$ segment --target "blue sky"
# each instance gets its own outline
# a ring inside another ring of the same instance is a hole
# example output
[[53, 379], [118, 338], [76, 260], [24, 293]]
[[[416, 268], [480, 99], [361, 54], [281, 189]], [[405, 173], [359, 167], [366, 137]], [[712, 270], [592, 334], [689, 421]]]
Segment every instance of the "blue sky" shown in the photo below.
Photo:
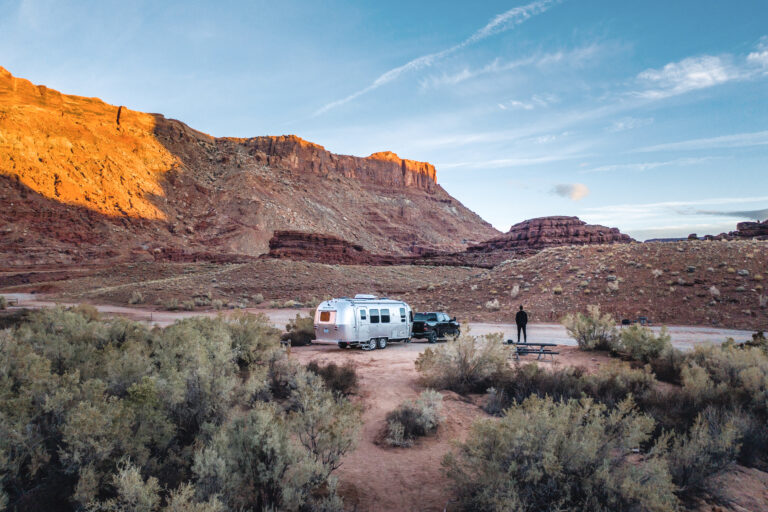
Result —
[[729, 231], [741, 220], [768, 216], [768, 2], [707, 0], [622, 2], [611, 0], [566, 0], [457, 2], [447, 1], [361, 1], [121, 2], [103, 1], [0, 0], [0, 63], [14, 74], [68, 93], [94, 96], [138, 110], [163, 113], [217, 137], [293, 133], [340, 153], [359, 155], [390, 149], [403, 157], [435, 163], [441, 186], [502, 231], [527, 218], [549, 215], [577, 215], [586, 221], [616, 226], [639, 239]]

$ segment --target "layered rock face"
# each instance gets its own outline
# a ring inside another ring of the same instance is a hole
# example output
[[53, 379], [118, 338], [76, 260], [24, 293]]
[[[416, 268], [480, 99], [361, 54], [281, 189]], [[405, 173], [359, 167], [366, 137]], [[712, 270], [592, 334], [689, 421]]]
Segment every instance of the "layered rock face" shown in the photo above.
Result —
[[0, 67], [0, 197], [4, 203], [0, 221], [0, 265], [95, 263], [105, 260], [170, 259], [174, 260], [231, 259], [228, 255], [256, 257], [267, 252], [273, 231], [288, 230], [327, 234], [360, 246], [372, 254], [407, 256], [424, 251], [457, 251], [499, 233], [443, 190], [436, 182], [433, 165], [401, 159], [393, 153], [378, 153], [365, 158], [334, 154], [294, 136], [239, 138], [216, 138], [195, 130], [181, 122], [104, 103], [98, 99], [66, 95], [13, 76]]
[[366, 158], [334, 154], [328, 151], [322, 146], [304, 140], [294, 135], [266, 136], [240, 140], [241, 145], [249, 149], [256, 160], [271, 166], [284, 168], [297, 172], [310, 172], [321, 176], [338, 175], [361, 180], [388, 188], [411, 187], [434, 193], [436, 187], [436, 170], [430, 163], [402, 159], [394, 153], [390, 152], [375, 153]]
[[761, 222], [742, 222], [737, 224], [737, 231], [730, 234], [736, 238], [748, 238], [762, 240], [768, 240], [768, 220]]
[[374, 255], [367, 251], [361, 246], [330, 235], [286, 230], [284, 231], [275, 231], [269, 242], [270, 251], [265, 257], [280, 259], [285, 259], [307, 261], [330, 264], [365, 265], [381, 265], [402, 263], [406, 258], [401, 257]]
[[589, 225], [577, 217], [559, 216], [553, 216], [527, 220], [512, 226], [510, 230], [505, 234], [468, 248], [466, 252], [487, 252], [499, 250], [510, 251], [540, 250], [549, 247], [565, 245], [608, 244], [615, 243], [627, 243], [635, 241], [627, 235], [622, 233], [616, 228], [611, 228], [599, 225]]

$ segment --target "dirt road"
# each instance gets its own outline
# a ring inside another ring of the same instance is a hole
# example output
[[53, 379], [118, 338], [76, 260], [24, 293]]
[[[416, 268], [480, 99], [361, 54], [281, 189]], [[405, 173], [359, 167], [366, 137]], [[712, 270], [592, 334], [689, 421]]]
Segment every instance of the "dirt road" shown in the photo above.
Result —
[[[231, 310], [221, 312], [213, 311], [166, 311], [153, 308], [120, 306], [97, 304], [94, 306], [103, 314], [120, 316], [161, 326], [167, 326], [180, 319], [196, 316], [206, 316], [213, 317], [219, 314], [228, 314]], [[751, 338], [752, 331], [693, 326], [667, 326], [675, 347], [684, 350], [690, 349], [697, 343], [721, 343], [730, 337], [738, 341], [745, 341]], [[529, 340], [552, 343], [569, 346], [575, 346], [575, 341], [570, 338], [562, 325], [550, 323], [528, 325]], [[517, 330], [515, 324], [493, 323], [468, 323], [463, 330], [475, 335], [482, 335], [501, 332], [505, 339], [517, 339]], [[314, 312], [308, 309], [282, 309], [248, 308], [242, 311], [266, 314], [275, 326], [283, 329], [287, 322], [299, 314], [306, 316]], [[55, 306], [56, 302], [31, 294], [18, 293], [20, 294], [3, 294], [10, 299], [19, 299], [18, 307], [37, 308]], [[661, 326], [653, 326], [654, 330], [659, 331]], [[68, 306], [74, 304], [61, 303]]]

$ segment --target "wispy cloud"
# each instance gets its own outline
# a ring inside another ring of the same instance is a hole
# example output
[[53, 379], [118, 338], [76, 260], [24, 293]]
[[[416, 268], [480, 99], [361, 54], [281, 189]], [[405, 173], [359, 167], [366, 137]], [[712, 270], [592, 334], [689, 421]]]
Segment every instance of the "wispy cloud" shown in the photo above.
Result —
[[556, 185], [552, 188], [551, 193], [563, 197], [568, 198], [575, 201], [579, 201], [589, 195], [590, 191], [586, 185], [579, 183], [574, 183], [572, 184], [560, 184]]
[[506, 61], [498, 58], [481, 67], [473, 68], [465, 68], [455, 72], [428, 76], [420, 81], [420, 86], [422, 90], [456, 85], [465, 81], [491, 74], [497, 74], [512, 71], [520, 68], [531, 67], [543, 69], [558, 65], [575, 67], [594, 60], [596, 56], [604, 47], [599, 44], [594, 43], [589, 45], [580, 47], [570, 50], [563, 50], [535, 55], [516, 60]]
[[510, 100], [506, 102], [497, 104], [501, 110], [519, 109], [528, 110], [532, 110], [539, 107], [546, 107], [558, 102], [559, 98], [553, 94], [536, 94], [531, 97], [530, 100], [523, 101], [515, 100]]
[[698, 210], [693, 213], [695, 214], [708, 215], [749, 219], [757, 221], [762, 221], [768, 218], [768, 208], [764, 209], [754, 210], [728, 211]]
[[768, 145], [768, 130], [764, 131], [737, 134], [706, 138], [702, 138], [676, 142], [654, 145], [637, 149], [636, 152], [643, 152], [691, 150], [714, 149], [744, 147]]
[[626, 117], [615, 121], [614, 121], [608, 129], [609, 132], [616, 133], [643, 127], [650, 125], [654, 122], [654, 118], [644, 118]]
[[579, 172], [583, 174], [622, 171], [628, 171], [641, 172], [667, 166], [680, 166], [695, 165], [712, 160], [712, 157], [704, 157], [700, 158], [682, 158], [665, 161], [641, 162], [637, 163], [619, 164], [605, 165], [585, 170]]
[[604, 206], [586, 208], [585, 211], [593, 213], [608, 213], [641, 214], [664, 208], [678, 208], [690, 206], [699, 206], [723, 204], [741, 204], [768, 201], [768, 196], [755, 196], [751, 197], [735, 197], [713, 198], [697, 200], [683, 201], [673, 201], [649, 203], [608, 205]]
[[659, 69], [648, 69], [638, 74], [637, 80], [643, 88], [632, 93], [642, 98], [653, 99], [662, 99], [731, 82], [751, 79], [760, 74], [768, 73], [768, 39], [763, 37], [754, 51], [745, 56], [727, 54], [719, 56], [706, 55], [689, 57], [677, 62], [671, 62]]
[[395, 80], [405, 73], [429, 67], [445, 57], [489, 37], [509, 30], [533, 17], [546, 11], [560, 0], [538, 0], [526, 5], [510, 9], [494, 17], [490, 22], [463, 41], [447, 49], [418, 57], [401, 66], [392, 69], [382, 74], [368, 86], [353, 93], [344, 98], [328, 103], [316, 111], [314, 115], [319, 115], [349, 102], [363, 95]]

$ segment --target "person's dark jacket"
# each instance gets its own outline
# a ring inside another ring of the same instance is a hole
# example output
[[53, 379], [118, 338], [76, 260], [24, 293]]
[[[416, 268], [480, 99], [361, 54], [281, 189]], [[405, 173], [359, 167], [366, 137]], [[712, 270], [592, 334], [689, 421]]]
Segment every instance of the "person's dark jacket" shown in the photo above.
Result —
[[528, 316], [526, 312], [521, 310], [517, 312], [515, 319], [517, 325], [526, 325], [528, 320]]

